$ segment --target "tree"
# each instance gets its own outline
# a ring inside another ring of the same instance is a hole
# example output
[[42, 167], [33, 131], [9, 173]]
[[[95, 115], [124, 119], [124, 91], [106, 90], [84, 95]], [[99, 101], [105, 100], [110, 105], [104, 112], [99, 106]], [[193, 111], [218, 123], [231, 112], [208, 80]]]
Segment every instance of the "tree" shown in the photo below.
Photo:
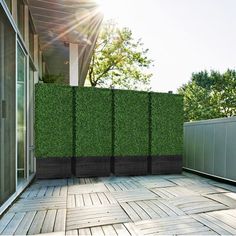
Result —
[[111, 87], [132, 89], [136, 89], [149, 90], [150, 80], [152, 74], [148, 71], [153, 61], [147, 58], [148, 49], [144, 49], [141, 40], [134, 40], [132, 34], [131, 30], [127, 28], [118, 28], [117, 24], [113, 21], [108, 21], [103, 24], [102, 29], [97, 41], [94, 52], [89, 69], [87, 78], [90, 82], [91, 86], [107, 87]]
[[178, 92], [184, 96], [184, 102], [185, 120], [188, 121], [196, 120], [209, 119], [223, 117], [228, 117], [236, 115], [236, 70], [228, 70], [224, 73], [220, 73], [212, 70], [210, 73], [206, 71], [202, 71], [198, 73], [193, 73], [190, 81], [178, 89]]

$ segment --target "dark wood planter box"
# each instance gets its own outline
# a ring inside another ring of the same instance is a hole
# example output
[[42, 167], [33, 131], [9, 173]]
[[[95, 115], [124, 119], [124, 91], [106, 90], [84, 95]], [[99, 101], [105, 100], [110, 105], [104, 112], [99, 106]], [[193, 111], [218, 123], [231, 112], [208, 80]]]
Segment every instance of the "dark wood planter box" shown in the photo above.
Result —
[[95, 157], [76, 157], [75, 160], [75, 173], [74, 173], [76, 177], [96, 177], [109, 176], [111, 171], [111, 167], [110, 164], [111, 158], [109, 157], [99, 157], [93, 156]]
[[151, 174], [155, 175], [156, 174], [180, 174], [182, 171], [182, 156], [152, 156], [151, 159], [151, 165], [150, 170], [151, 168]]
[[117, 176], [127, 176], [142, 175], [146, 175], [147, 173], [147, 166], [148, 168], [147, 161], [147, 157], [145, 156], [123, 156], [121, 157], [114, 157], [114, 174]]
[[67, 157], [52, 157], [48, 158], [36, 158], [36, 178], [41, 179], [61, 178], [68, 178], [72, 176], [71, 169], [71, 158]]

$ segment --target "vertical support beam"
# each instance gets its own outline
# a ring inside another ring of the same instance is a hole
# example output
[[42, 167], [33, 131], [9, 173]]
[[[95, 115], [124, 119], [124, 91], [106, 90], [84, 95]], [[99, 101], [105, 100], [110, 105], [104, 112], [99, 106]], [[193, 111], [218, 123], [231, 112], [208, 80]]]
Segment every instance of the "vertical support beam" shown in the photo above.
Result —
[[42, 51], [39, 51], [39, 76], [42, 80], [43, 73], [43, 69], [42, 66], [43, 68], [42, 63]]
[[25, 44], [27, 49], [29, 50], [29, 9], [27, 5], [25, 5], [24, 8], [24, 35], [25, 39], [24, 37]]
[[12, 15], [15, 22], [17, 25], [17, 1], [15, 0], [16, 1], [13, 0], [12, 3]]
[[34, 66], [35, 64], [37, 71], [39, 68], [39, 38], [37, 34], [35, 34], [34, 37], [34, 56], [33, 61], [34, 59]]
[[78, 44], [76, 44], [70, 43], [69, 48], [69, 81], [70, 86], [78, 86], [79, 76], [79, 57], [78, 48]]
[[39, 82], [39, 39], [38, 35], [34, 35], [34, 58], [33, 58], [35, 66], [36, 66], [36, 71], [34, 73], [34, 82], [35, 84]]

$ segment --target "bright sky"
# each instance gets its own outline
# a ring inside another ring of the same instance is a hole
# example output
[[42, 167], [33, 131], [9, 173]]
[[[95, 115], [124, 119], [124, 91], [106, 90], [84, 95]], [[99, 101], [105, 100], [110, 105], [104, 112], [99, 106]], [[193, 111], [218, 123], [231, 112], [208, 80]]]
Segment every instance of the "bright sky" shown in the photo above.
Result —
[[166, 92], [170, 90], [174, 91], [184, 83], [190, 80], [192, 72], [197, 72], [204, 69], [208, 70], [213, 69], [223, 72], [228, 68], [232, 69], [236, 69], [236, 0], [97, 0], [102, 3], [106, 20], [112, 18], [116, 18], [119, 24], [130, 28], [134, 34], [135, 38], [142, 38], [145, 47], [150, 49], [150, 58], [154, 59], [153, 77], [151, 84], [153, 91], [161, 91]]

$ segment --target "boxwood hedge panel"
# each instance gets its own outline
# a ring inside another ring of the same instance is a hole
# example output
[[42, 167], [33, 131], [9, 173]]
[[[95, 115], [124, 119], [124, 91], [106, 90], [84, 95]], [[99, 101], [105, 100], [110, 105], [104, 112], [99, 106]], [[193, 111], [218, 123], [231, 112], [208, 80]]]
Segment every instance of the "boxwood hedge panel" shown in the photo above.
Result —
[[82, 88], [76, 88], [76, 118], [75, 116], [76, 124], [76, 157], [97, 156], [112, 156], [112, 94], [111, 90], [107, 89], [99, 89], [87, 87]]
[[114, 156], [147, 156], [149, 149], [149, 114], [148, 93], [144, 92], [131, 91], [125, 90], [114, 90], [114, 147]]
[[151, 156], [176, 155], [181, 155], [183, 148], [183, 100], [182, 96], [174, 94], [156, 93], [150, 93], [151, 99]]
[[36, 84], [35, 99], [35, 133], [36, 157], [72, 157], [72, 88], [68, 86], [57, 85], [53, 84]]

